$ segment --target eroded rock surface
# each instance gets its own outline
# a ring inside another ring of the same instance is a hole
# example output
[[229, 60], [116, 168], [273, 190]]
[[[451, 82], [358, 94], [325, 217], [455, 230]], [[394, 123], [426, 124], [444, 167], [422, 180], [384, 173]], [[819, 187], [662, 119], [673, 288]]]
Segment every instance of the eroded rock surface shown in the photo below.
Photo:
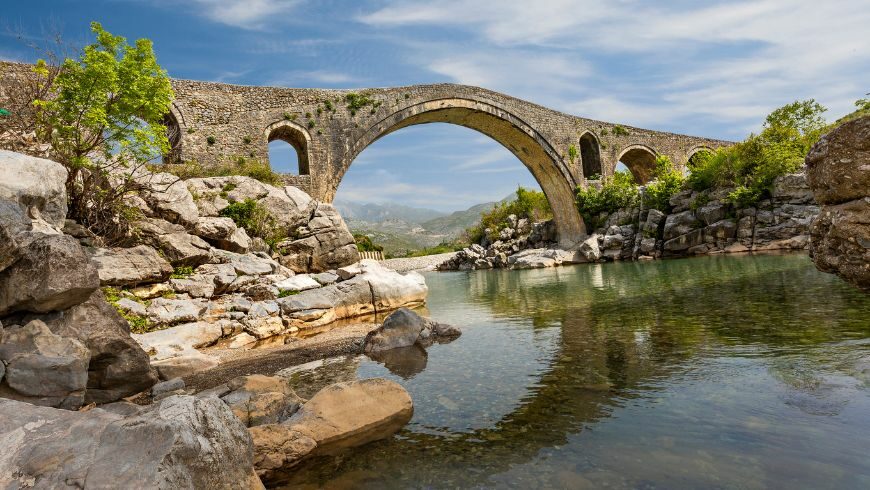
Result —
[[865, 116], [842, 125], [821, 138], [809, 153], [806, 159], [808, 179], [817, 201], [822, 204], [821, 213], [813, 224], [811, 232], [811, 254], [816, 265], [820, 270], [837, 274], [847, 281], [866, 291], [870, 291], [870, 117]]

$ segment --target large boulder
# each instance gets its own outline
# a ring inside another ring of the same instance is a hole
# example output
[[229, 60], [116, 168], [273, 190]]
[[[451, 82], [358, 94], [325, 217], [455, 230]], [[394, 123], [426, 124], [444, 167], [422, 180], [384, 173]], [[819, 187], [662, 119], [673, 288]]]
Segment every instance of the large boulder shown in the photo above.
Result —
[[216, 399], [172, 396], [141, 412], [128, 416], [97, 409], [84, 412], [74, 412], [34, 406], [17, 401], [0, 399], [0, 444], [3, 448], [3, 455], [0, 459], [0, 488], [227, 488], [244, 489], [262, 487], [253, 472], [252, 445], [250, 434], [224, 403]]
[[390, 437], [410, 420], [413, 414], [413, 403], [408, 392], [397, 383], [379, 378], [374, 378], [333, 384], [321, 390], [294, 415], [283, 423], [262, 425], [250, 429], [253, 438], [255, 467], [258, 474], [264, 482], [273, 484], [288, 476], [291, 469], [307, 457], [335, 453], [347, 448]]
[[132, 286], [165, 281], [173, 273], [173, 267], [152, 248], [144, 245], [140, 245], [132, 248], [94, 249], [89, 254], [96, 267], [102, 285], [119, 286]]
[[157, 381], [157, 374], [150, 365], [149, 358], [143, 349], [131, 337], [128, 324], [106, 300], [101, 291], [95, 291], [87, 301], [64, 311], [43, 315], [25, 317], [25, 321], [35, 317], [44, 322], [55, 334], [79, 341], [87, 347], [90, 353], [90, 359], [87, 369], [87, 389], [85, 396], [85, 403], [106, 403], [147, 390]]
[[432, 342], [438, 337], [454, 339], [462, 334], [458, 329], [449, 325], [438, 323], [423, 317], [406, 308], [400, 308], [388, 316], [382, 325], [368, 334], [364, 342], [364, 353], [371, 355], [394, 349], [412, 346], [419, 343], [424, 345]]
[[[65, 185], [68, 173], [62, 165], [52, 161], [0, 149], [0, 202], [14, 203], [18, 208], [15, 218], [24, 218], [28, 221], [40, 221], [51, 227], [62, 230], [67, 212], [66, 190]], [[9, 224], [7, 220], [14, 218], [10, 214], [0, 213], [0, 227]], [[39, 226], [38, 224], [18, 222], [25, 227], [14, 231], [28, 231]]]
[[189, 227], [195, 226], [199, 215], [197, 207], [192, 195], [183, 181], [177, 176], [167, 173], [144, 173], [139, 178], [140, 182], [146, 187], [147, 191], [142, 195], [150, 208], [163, 218], [171, 222], [180, 224]]
[[283, 241], [277, 244], [278, 250], [282, 256], [281, 263], [296, 272], [320, 272], [352, 264], [359, 260], [359, 253], [354, 238], [336, 209], [332, 205], [324, 203], [318, 203], [310, 221], [304, 225], [297, 228], [294, 234], [294, 238]]
[[197, 220], [193, 232], [198, 236], [208, 241], [217, 247], [222, 249], [240, 253], [246, 253], [252, 244], [251, 239], [243, 228], [239, 228], [231, 218], [223, 217], [202, 217]]
[[100, 285], [99, 277], [96, 269], [82, 249], [77, 240], [70, 236], [62, 235], [45, 235], [32, 242], [24, 249], [20, 251], [20, 258], [0, 273], [0, 317], [18, 311], [27, 311], [39, 313], [65, 309], [85, 301]]
[[75, 409], [83, 404], [88, 377], [89, 351], [81, 342], [54, 334], [44, 322], [38, 320], [34, 320], [22, 327], [6, 328], [0, 342], [0, 363], [6, 364], [6, 374], [0, 387], [0, 396], [26, 401], [39, 405]]
[[821, 212], [811, 227], [811, 254], [818, 268], [822, 271], [836, 273], [849, 282], [866, 291], [870, 291], [870, 116], [866, 116], [841, 125], [821, 138], [809, 153], [806, 159], [808, 181], [813, 190], [816, 201], [822, 204]]
[[152, 365], [156, 368], [162, 379], [172, 379], [212, 368], [219, 363], [218, 358], [199, 352], [197, 348], [211, 345], [221, 338], [223, 332], [221, 327], [218, 323], [195, 322], [176, 326], [171, 328], [133, 335], [134, 340], [151, 356]]
[[212, 247], [200, 237], [187, 233], [184, 227], [158, 218], [146, 218], [136, 222], [135, 226], [142, 241], [160, 251], [175, 266], [188, 266], [195, 267], [210, 261], [212, 254]]
[[870, 191], [870, 115], [843, 124], [821, 138], [817, 144], [811, 149], [806, 158], [806, 176], [817, 202], [821, 204], [839, 204], [866, 197]]

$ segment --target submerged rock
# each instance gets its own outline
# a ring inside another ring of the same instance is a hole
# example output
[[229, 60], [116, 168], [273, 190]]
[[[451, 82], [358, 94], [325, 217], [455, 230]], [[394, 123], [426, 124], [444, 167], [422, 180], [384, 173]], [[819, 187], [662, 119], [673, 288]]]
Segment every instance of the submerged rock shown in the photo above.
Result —
[[365, 339], [363, 351], [367, 354], [377, 354], [394, 349], [407, 347], [417, 344], [424, 344], [431, 343], [437, 337], [453, 339], [461, 335], [459, 329], [449, 325], [438, 323], [423, 317], [406, 308], [399, 308], [385, 319], [382, 325], [368, 334]]
[[413, 403], [408, 392], [397, 383], [379, 378], [337, 383], [324, 388], [302, 406], [297, 413], [283, 423], [262, 425], [250, 429], [254, 445], [254, 459], [257, 473], [265, 483], [276, 483], [288, 475], [292, 468], [307, 457], [335, 453], [347, 448], [364, 444], [391, 436], [408, 422], [413, 414]]

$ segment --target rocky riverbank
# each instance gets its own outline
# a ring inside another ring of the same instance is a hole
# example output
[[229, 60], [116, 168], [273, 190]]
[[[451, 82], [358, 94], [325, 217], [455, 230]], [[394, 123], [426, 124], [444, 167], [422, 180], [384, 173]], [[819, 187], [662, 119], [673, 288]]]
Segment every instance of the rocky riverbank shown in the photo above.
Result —
[[[140, 210], [127, 246], [109, 248], [79, 224], [66, 220], [66, 170], [52, 161], [0, 151], [0, 444], [7, 449], [0, 461], [0, 486], [48, 487], [67, 486], [94, 487], [124, 485], [143, 488], [263, 488], [259, 475], [271, 482], [307, 455], [322, 454], [390, 435], [411, 418], [412, 402], [402, 387], [384, 380], [366, 380], [329, 387], [306, 402], [294, 394], [285, 379], [233, 377], [203, 392], [186, 389], [182, 377], [215, 368], [225, 356], [197, 350], [218, 342], [222, 349], [240, 351], [270, 337], [317, 328], [341, 318], [378, 314], [424, 302], [427, 289], [419, 273], [399, 274], [372, 261], [357, 262], [356, 249], [343, 244], [351, 236], [335, 211], [294, 188], [279, 189], [244, 178], [200, 179], [190, 184], [158, 174], [146, 178], [157, 186], [130, 200]], [[387, 346], [454, 336], [453, 330], [429, 321], [404, 319], [404, 334], [394, 338], [390, 324], [349, 343], [322, 341], [323, 349], [312, 354], [318, 357], [332, 351], [362, 352], [366, 340]], [[268, 248], [229, 218], [218, 215], [222, 206], [253, 202], [265, 209], [288, 235]], [[195, 190], [221, 188], [216, 196]]]
[[551, 223], [530, 224], [514, 217], [508, 227], [499, 231], [497, 240], [472, 245], [438, 266], [438, 270], [465, 270], [499, 268], [518, 269], [548, 267], [567, 264], [621, 260], [643, 260], [708, 254], [782, 250], [805, 250], [809, 247], [810, 225], [820, 212], [804, 174], [789, 174], [776, 179], [771, 199], [764, 200], [752, 207], [736, 208], [725, 199], [732, 189], [725, 188], [701, 192], [687, 190], [674, 195], [670, 201], [673, 212], [666, 214], [654, 209], [631, 208], [600, 216], [597, 221], [603, 224], [581, 243], [570, 249], [560, 249], [555, 244]]

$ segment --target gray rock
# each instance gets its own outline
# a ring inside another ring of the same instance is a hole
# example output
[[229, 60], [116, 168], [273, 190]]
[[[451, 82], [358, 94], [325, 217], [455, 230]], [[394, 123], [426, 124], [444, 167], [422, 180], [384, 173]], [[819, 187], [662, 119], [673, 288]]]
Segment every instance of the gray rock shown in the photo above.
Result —
[[700, 224], [692, 211], [685, 211], [679, 213], [668, 215], [665, 222], [663, 236], [665, 241], [671, 240], [685, 234], [697, 229]]
[[823, 136], [815, 146], [811, 149], [806, 158], [806, 176], [816, 201], [821, 204], [840, 204], [865, 198], [870, 188], [870, 170], [867, 165], [870, 160], [870, 117], [864, 116], [841, 125]]
[[147, 308], [148, 316], [156, 323], [166, 325], [172, 325], [180, 323], [197, 321], [205, 312], [207, 308], [207, 303], [191, 300], [177, 299], [155, 298]]
[[350, 266], [341, 267], [336, 270], [337, 274], [341, 280], [348, 280], [352, 278], [361, 273], [361, 268], [357, 265], [348, 265]]
[[157, 375], [151, 367], [148, 355], [130, 336], [128, 324], [104, 298], [102, 292], [97, 291], [85, 302], [64, 311], [45, 315], [32, 315], [24, 319], [39, 318], [56, 334], [82, 342], [90, 350], [90, 362], [88, 366], [88, 385], [85, 399], [86, 403], [106, 403], [147, 390], [157, 381]]
[[318, 288], [322, 285], [322, 284], [306, 274], [301, 274], [286, 279], [274, 284], [281, 291], [301, 291]]
[[789, 174], [778, 177], [774, 180], [772, 196], [774, 201], [782, 203], [801, 204], [810, 204], [815, 202], [813, 194], [808, 182], [805, 174], [801, 173]]
[[321, 272], [323, 273], [311, 274], [310, 273], [310, 277], [322, 285], [328, 285], [333, 284], [339, 280], [339, 276], [332, 272]]
[[667, 252], [678, 252], [687, 250], [703, 243], [703, 230], [697, 229], [688, 233], [664, 242], [663, 249]]
[[181, 378], [174, 378], [169, 380], [157, 383], [151, 389], [151, 393], [153, 397], [176, 391], [185, 388], [185, 381]]
[[4, 381], [4, 386], [0, 386], [0, 395], [26, 401], [39, 405], [76, 409], [82, 404], [88, 379], [88, 364], [90, 360], [90, 352], [82, 343], [76, 340], [55, 335], [42, 321], [34, 320], [23, 327], [5, 330], [0, 347], [0, 361], [6, 364], [6, 375]]
[[142, 194], [149, 207], [166, 220], [186, 226], [195, 226], [199, 216], [197, 207], [184, 181], [174, 175], [166, 173], [158, 173], [154, 174], [144, 174], [138, 179], [148, 190]]
[[397, 348], [407, 347], [419, 343], [426, 345], [440, 337], [447, 339], [455, 339], [461, 335], [461, 331], [455, 327], [445, 324], [441, 324], [425, 318], [406, 308], [400, 308], [388, 316], [382, 325], [368, 334], [364, 342], [364, 353], [374, 355]]
[[696, 210], [695, 214], [698, 219], [706, 225], [710, 225], [725, 218], [726, 214], [726, 206], [719, 202], [712, 202]]
[[231, 218], [223, 217], [200, 217], [194, 228], [194, 234], [200, 236], [219, 248], [239, 253], [246, 253], [251, 246], [251, 239], [243, 228], [238, 228]]
[[122, 286], [132, 286], [165, 281], [173, 272], [173, 267], [152, 248], [144, 245], [131, 248], [95, 249], [89, 253], [91, 260], [95, 264], [100, 278], [101, 285]]
[[354, 238], [336, 209], [332, 205], [318, 202], [311, 219], [306, 225], [297, 227], [294, 239], [286, 240], [277, 244], [277, 248], [283, 257], [279, 261], [285, 266], [296, 272], [320, 272], [349, 265], [359, 261], [359, 255]]
[[658, 237], [659, 230], [666, 217], [664, 213], [655, 209], [650, 209], [647, 215], [647, 218], [644, 223], [642, 229], [644, 236], [648, 238], [654, 238]]
[[85, 301], [99, 286], [99, 278], [96, 269], [87, 257], [75, 238], [63, 235], [46, 235], [29, 244], [21, 253], [21, 257], [4, 271], [0, 272], [0, 317], [18, 311], [29, 311], [39, 313], [65, 309]]
[[195, 274], [185, 279], [170, 279], [169, 283], [174, 291], [178, 293], [185, 293], [194, 298], [211, 298], [215, 293], [216, 288], [213, 276]]
[[142, 304], [138, 302], [132, 300], [128, 298], [122, 298], [116, 302], [116, 306], [120, 308], [129, 313], [140, 316], [144, 316], [147, 314], [146, 307]]
[[601, 252], [598, 245], [598, 235], [591, 235], [580, 244], [578, 251], [585, 260], [589, 262], [597, 262], [601, 257]]
[[[32, 220], [38, 220], [58, 230], [62, 229], [67, 213], [66, 182], [68, 171], [57, 162], [0, 149], [0, 201], [5, 201], [17, 206], [22, 215]], [[0, 213], [0, 228], [5, 220], [4, 213]], [[33, 229], [33, 225], [29, 224], [27, 230]]]
[[209, 244], [199, 237], [183, 232], [175, 233], [160, 235], [155, 238], [157, 246], [165, 255], [174, 266], [187, 266], [196, 267], [209, 261], [211, 257], [211, 248]]
[[99, 409], [86, 412], [74, 412], [34, 406], [11, 400], [0, 399], [0, 444], [4, 449], [4, 457], [0, 461], [0, 481], [5, 487], [68, 488], [255, 488], [260, 484], [253, 475], [252, 440], [247, 430], [233, 415], [227, 406], [218, 399], [172, 396], [136, 415], [126, 417]]
[[281, 271], [281, 266], [276, 262], [267, 256], [263, 257], [256, 254], [240, 254], [219, 250], [215, 252], [215, 256], [224, 263], [232, 265], [235, 272], [238, 276], [256, 276], [277, 273]]

